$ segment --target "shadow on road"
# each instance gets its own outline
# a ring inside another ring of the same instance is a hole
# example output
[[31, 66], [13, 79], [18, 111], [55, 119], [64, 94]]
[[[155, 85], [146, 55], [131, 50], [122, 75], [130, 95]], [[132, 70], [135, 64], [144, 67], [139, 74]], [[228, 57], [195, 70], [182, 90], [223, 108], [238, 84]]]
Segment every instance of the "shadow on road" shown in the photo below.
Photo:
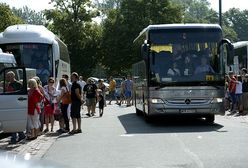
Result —
[[208, 132], [215, 131], [220, 132], [219, 129], [223, 128], [223, 126], [217, 123], [211, 124], [206, 123], [203, 119], [192, 118], [186, 117], [158, 117], [153, 119], [151, 123], [146, 123], [143, 117], [139, 117], [134, 113], [129, 113], [131, 114], [127, 114], [119, 116], [118, 117], [121, 123], [125, 129], [128, 135], [129, 134], [141, 134], [172, 133], [177, 133], [198, 132]]

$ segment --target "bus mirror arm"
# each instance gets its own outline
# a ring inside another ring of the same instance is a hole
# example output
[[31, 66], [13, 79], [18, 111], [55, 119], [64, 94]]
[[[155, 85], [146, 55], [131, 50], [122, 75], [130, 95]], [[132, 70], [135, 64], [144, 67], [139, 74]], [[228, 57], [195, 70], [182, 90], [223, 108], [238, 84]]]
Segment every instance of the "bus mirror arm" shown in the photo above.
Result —
[[141, 52], [144, 60], [148, 60], [148, 57], [149, 53], [148, 55], [149, 51], [149, 44], [145, 43], [144, 43], [141, 48]]
[[234, 47], [229, 39], [222, 39], [218, 46], [217, 51], [218, 55], [222, 54], [221, 53], [221, 49], [222, 47], [226, 47], [227, 55], [227, 65], [231, 65], [234, 57]]

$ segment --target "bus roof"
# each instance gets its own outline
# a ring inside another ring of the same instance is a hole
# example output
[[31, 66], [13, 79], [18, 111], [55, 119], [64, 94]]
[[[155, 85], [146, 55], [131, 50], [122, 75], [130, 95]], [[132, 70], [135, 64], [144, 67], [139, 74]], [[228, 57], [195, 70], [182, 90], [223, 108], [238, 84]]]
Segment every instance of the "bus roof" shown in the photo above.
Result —
[[163, 29], [192, 29], [190, 28], [194, 29], [209, 28], [220, 29], [221, 31], [221, 27], [217, 24], [158, 24], [156, 25], [150, 25], [142, 30], [139, 35], [134, 41], [136, 41], [141, 35], [150, 30]]
[[41, 25], [34, 25], [24, 24], [21, 24], [17, 25], [13, 25], [8, 27], [3, 31], [5, 32], [0, 33], [0, 44], [13, 43], [41, 43], [52, 44], [54, 41], [56, 37], [55, 34], [50, 31], [45, 27]]
[[242, 47], [246, 47], [244, 46], [248, 47], [248, 41], [241, 41], [233, 43], [234, 49], [241, 48]]

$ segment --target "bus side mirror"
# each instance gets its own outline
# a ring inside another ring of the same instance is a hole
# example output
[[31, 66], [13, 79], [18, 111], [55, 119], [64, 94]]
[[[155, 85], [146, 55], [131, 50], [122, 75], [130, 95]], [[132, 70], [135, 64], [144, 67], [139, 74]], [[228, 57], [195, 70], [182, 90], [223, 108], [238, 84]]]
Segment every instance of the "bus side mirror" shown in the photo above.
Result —
[[231, 41], [227, 39], [223, 39], [218, 46], [218, 55], [221, 55], [221, 51], [226, 53], [226, 62], [228, 66], [233, 65], [234, 55], [234, 48], [231, 42], [229, 42]]
[[143, 57], [143, 59], [147, 61], [148, 60], [149, 50], [149, 44], [145, 43], [143, 45], [142, 43], [141, 49], [141, 53]]

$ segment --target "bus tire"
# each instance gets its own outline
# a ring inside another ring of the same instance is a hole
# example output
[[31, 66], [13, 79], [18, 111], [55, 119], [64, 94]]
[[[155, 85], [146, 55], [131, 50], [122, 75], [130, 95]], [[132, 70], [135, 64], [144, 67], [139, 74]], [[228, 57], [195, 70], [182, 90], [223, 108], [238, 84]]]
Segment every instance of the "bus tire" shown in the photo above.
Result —
[[208, 123], [212, 123], [210, 124], [214, 123], [215, 117], [216, 116], [212, 114], [210, 115], [209, 115], [205, 117], [205, 121]]
[[136, 115], [138, 116], [142, 116], [143, 112], [142, 114], [142, 111], [137, 108], [136, 109]]

